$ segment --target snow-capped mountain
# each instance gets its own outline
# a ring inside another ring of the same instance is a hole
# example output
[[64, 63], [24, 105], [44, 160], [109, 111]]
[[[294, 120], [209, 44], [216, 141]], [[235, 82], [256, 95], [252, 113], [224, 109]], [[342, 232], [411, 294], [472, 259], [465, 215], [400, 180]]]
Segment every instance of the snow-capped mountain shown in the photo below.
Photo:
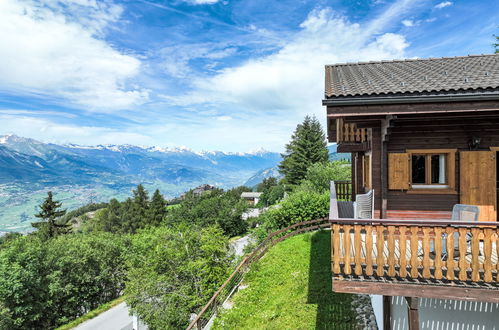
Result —
[[52, 190], [67, 208], [77, 207], [93, 201], [108, 201], [111, 197], [124, 198], [140, 182], [151, 192], [158, 187], [167, 198], [177, 196], [189, 189], [205, 183], [225, 188], [241, 185], [250, 177], [260, 170], [275, 166], [280, 160], [280, 154], [262, 150], [246, 153], [230, 153], [218, 151], [197, 152], [184, 147], [173, 148], [147, 147], [128, 145], [108, 145], [84, 146], [73, 144], [61, 145], [41, 142], [13, 135], [0, 136], [0, 230], [27, 230], [39, 204], [48, 190]]
[[[10, 162], [10, 167], [5, 167], [0, 173], [0, 183], [9, 182], [23, 171], [22, 180], [37, 181], [47, 179], [53, 181], [59, 178], [66, 182], [68, 179], [72, 182], [93, 176], [101, 178], [103, 174], [112, 175], [132, 175], [144, 180], [160, 180], [176, 184], [180, 181], [205, 180], [209, 182], [215, 181], [224, 186], [237, 184], [233, 178], [238, 177], [238, 182], [242, 184], [252, 174], [264, 168], [275, 165], [280, 159], [280, 154], [271, 152], [262, 151], [247, 153], [227, 153], [218, 151], [206, 152], [195, 152], [185, 147], [175, 148], [146, 147], [130, 145], [108, 145], [84, 146], [73, 144], [60, 145], [43, 143], [32, 139], [20, 137], [13, 135], [0, 136], [0, 146], [5, 149], [0, 158], [6, 165], [7, 150], [17, 154], [11, 154], [8, 158], [19, 158], [18, 164], [24, 164], [16, 167]], [[31, 171], [30, 165], [34, 165], [33, 169], [43, 168], [47, 171]]]

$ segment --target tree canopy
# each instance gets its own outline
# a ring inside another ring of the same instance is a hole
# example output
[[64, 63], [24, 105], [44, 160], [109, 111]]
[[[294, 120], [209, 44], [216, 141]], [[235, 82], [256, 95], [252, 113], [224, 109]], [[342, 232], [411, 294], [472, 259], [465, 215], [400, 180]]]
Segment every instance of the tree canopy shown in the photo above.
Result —
[[231, 263], [227, 239], [217, 226], [198, 227], [184, 224], [174, 227], [152, 227], [134, 236], [132, 243], [132, 251], [127, 264], [129, 269], [125, 292], [127, 297], [127, 302], [133, 312], [137, 313], [151, 329], [179, 329], [188, 326], [190, 314], [200, 308], [209, 299], [229, 273], [229, 267]]
[[290, 142], [286, 145], [286, 151], [282, 155], [283, 159], [279, 165], [279, 170], [284, 176], [283, 181], [288, 184], [295, 185], [299, 184], [305, 177], [308, 167], [313, 164], [328, 161], [329, 155], [327, 147], [326, 137], [319, 121], [314, 117], [306, 116], [303, 122], [297, 125]]
[[43, 203], [39, 207], [41, 211], [34, 216], [41, 219], [44, 221], [36, 222], [32, 223], [32, 226], [38, 229], [39, 234], [46, 238], [50, 238], [54, 237], [58, 235], [67, 233], [70, 231], [70, 227], [65, 224], [60, 224], [55, 221], [66, 214], [66, 210], [60, 210], [62, 203], [58, 201], [53, 200], [53, 195], [51, 191], [49, 191], [46, 198]]

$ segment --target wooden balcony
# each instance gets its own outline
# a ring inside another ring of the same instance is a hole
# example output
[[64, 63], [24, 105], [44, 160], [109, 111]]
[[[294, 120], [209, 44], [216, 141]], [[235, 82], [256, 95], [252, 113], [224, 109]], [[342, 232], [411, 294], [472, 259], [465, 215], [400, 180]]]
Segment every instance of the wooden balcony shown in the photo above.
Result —
[[438, 220], [377, 220], [331, 219], [333, 291], [339, 292], [377, 294], [388, 296], [405, 296], [427, 298], [438, 298], [477, 301], [499, 302], [499, 230], [496, 222], [480, 222], [479, 226], [474, 222], [454, 222]]
[[344, 180], [337, 180], [339, 181], [335, 181], [335, 188], [337, 200], [344, 201], [351, 201], [353, 200], [352, 189], [352, 181]]
[[333, 128], [329, 133], [330, 139], [338, 144], [339, 151], [343, 152], [358, 151], [364, 151], [369, 150], [370, 146], [371, 136], [371, 130], [367, 128], [358, 128], [356, 124], [352, 123], [345, 123], [342, 118], [335, 119], [336, 123]]

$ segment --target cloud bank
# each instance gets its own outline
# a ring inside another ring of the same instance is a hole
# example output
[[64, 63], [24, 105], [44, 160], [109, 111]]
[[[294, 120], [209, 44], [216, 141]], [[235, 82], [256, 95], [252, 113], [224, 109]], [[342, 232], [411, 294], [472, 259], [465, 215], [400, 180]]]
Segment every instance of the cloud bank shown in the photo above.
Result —
[[148, 97], [148, 90], [127, 86], [128, 80], [136, 76], [140, 70], [141, 62], [137, 57], [116, 50], [102, 39], [103, 32], [111, 23], [115, 23], [121, 15], [122, 8], [111, 3], [92, 0], [37, 1], [1, 0], [0, 5], [0, 78], [0, 89], [15, 94], [48, 96], [81, 108], [97, 111], [104, 111], [127, 108], [144, 102]]

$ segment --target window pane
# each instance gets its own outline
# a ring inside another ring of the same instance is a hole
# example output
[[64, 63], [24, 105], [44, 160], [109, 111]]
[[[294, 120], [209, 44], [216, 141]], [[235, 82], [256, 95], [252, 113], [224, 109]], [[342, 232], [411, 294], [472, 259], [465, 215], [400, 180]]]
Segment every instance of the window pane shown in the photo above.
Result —
[[431, 158], [431, 183], [434, 184], [444, 184], [446, 183], [445, 172], [445, 157], [444, 153], [439, 155], [432, 155]]
[[423, 155], [413, 155], [412, 158], [412, 183], [415, 184], [425, 184], [426, 182], [425, 169], [425, 156]]

